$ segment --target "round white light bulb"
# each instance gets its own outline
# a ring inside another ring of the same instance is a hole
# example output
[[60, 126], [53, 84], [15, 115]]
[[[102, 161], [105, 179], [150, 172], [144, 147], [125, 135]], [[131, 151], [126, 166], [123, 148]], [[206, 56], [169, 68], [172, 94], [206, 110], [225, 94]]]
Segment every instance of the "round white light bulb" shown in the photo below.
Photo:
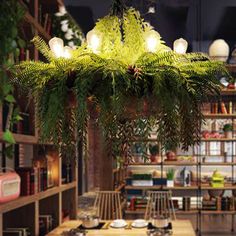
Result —
[[182, 38], [178, 38], [180, 39], [175, 40], [173, 46], [174, 51], [179, 54], [185, 54], [187, 50], [188, 44], [188, 42]]
[[98, 32], [94, 30], [92, 30], [88, 32], [86, 36], [88, 46], [94, 53], [98, 53], [101, 45], [101, 34]]
[[157, 51], [160, 45], [160, 34], [157, 32], [153, 30], [150, 31], [145, 33], [144, 37], [145, 41], [146, 50], [153, 53]]
[[65, 46], [64, 49], [63, 57], [68, 59], [72, 57], [72, 53], [73, 49], [71, 47], [67, 46]]
[[214, 42], [210, 45], [209, 50], [209, 56], [216, 59], [217, 60], [226, 62], [228, 58], [230, 51], [229, 45], [227, 44], [225, 40], [221, 39], [216, 39], [218, 40], [214, 40]]
[[64, 53], [64, 43], [62, 39], [60, 38], [55, 37], [51, 39], [50, 38], [49, 45], [49, 46], [51, 50], [56, 58], [62, 57]]

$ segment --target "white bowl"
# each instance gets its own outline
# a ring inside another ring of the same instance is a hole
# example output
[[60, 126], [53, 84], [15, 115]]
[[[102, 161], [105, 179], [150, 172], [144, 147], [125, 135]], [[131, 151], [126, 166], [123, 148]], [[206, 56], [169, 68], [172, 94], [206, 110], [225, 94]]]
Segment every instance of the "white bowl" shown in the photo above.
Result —
[[118, 219], [114, 220], [111, 224], [111, 226], [116, 228], [125, 227], [127, 224], [125, 220], [121, 219]]
[[148, 225], [147, 221], [146, 221], [143, 219], [138, 219], [134, 221], [133, 220], [132, 226], [135, 227], [140, 228], [138, 227], [142, 228], [140, 227], [146, 227]]

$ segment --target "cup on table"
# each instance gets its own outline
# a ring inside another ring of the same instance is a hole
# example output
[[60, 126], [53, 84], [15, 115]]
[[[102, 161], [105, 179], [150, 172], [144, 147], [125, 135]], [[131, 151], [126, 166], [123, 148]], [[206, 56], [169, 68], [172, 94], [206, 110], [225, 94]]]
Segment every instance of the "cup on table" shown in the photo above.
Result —
[[121, 227], [125, 225], [126, 225], [126, 221], [122, 219], [117, 219], [113, 221], [113, 226], [116, 227]]

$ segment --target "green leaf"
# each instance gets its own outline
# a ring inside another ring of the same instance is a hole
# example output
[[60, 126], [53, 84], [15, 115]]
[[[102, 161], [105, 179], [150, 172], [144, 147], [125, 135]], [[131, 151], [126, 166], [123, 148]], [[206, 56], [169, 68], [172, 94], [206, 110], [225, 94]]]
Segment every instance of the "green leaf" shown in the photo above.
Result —
[[24, 40], [20, 38], [18, 38], [18, 44], [20, 48], [25, 48], [26, 44]]
[[4, 150], [4, 154], [10, 159], [14, 158], [13, 157], [14, 151], [13, 152], [14, 148], [13, 150], [14, 146], [15, 145], [11, 145], [7, 146]]
[[6, 130], [3, 134], [3, 140], [6, 142], [11, 144], [15, 144], [16, 143], [12, 133], [11, 134], [10, 130]]
[[11, 95], [10, 94], [6, 96], [5, 99], [6, 101], [10, 103], [14, 103], [15, 102], [15, 98]]
[[4, 83], [2, 89], [3, 87], [3, 92], [4, 96], [5, 96], [10, 93], [13, 89], [12, 85], [7, 83]]
[[15, 117], [16, 121], [19, 121], [24, 119], [20, 116], [20, 115], [16, 115]]

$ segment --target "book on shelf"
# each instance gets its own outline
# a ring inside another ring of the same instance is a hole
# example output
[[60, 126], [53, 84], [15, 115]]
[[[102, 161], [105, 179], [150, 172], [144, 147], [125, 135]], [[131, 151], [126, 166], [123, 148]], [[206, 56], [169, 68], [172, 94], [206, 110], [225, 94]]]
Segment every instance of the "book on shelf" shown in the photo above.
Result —
[[7, 228], [4, 230], [3, 231], [3, 236], [27, 236], [29, 235], [29, 229], [27, 228], [22, 228], [18, 227], [20, 228]]
[[18, 173], [21, 179], [21, 196], [26, 196], [35, 194], [39, 192], [47, 190], [48, 186], [47, 185], [47, 170], [46, 168], [26, 167], [20, 167], [15, 169], [17, 173]]
[[44, 236], [48, 233], [53, 229], [53, 219], [52, 215], [39, 215], [39, 236]]

